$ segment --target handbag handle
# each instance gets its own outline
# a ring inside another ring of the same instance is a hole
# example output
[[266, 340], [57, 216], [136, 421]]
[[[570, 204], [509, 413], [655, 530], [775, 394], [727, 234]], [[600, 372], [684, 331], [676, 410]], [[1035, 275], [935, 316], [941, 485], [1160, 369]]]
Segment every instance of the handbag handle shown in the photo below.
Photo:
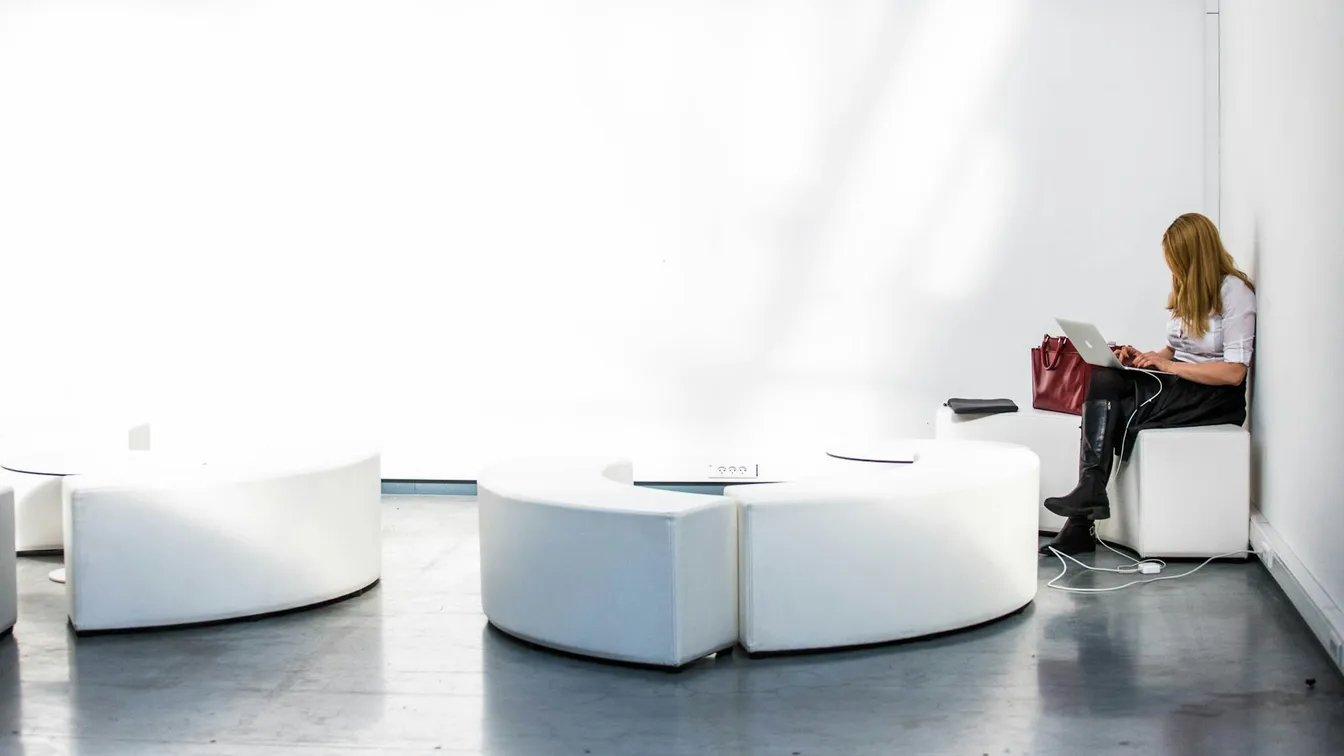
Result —
[[[1041, 348], [1041, 358], [1042, 366], [1047, 370], [1053, 370], [1057, 368], [1062, 357], [1063, 350], [1066, 339], [1063, 337], [1052, 337], [1047, 334], [1044, 336]], [[1052, 343], [1057, 345], [1052, 355], [1049, 347]]]

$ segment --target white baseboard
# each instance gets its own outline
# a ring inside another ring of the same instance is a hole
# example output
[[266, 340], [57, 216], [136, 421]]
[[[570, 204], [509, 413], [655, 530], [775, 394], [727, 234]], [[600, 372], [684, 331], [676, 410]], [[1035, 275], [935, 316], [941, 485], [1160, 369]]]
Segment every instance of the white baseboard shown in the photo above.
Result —
[[1270, 522], [1258, 511], [1253, 511], [1250, 526], [1251, 543], [1258, 556], [1342, 672], [1344, 672], [1344, 611], [1329, 595], [1275, 530]]

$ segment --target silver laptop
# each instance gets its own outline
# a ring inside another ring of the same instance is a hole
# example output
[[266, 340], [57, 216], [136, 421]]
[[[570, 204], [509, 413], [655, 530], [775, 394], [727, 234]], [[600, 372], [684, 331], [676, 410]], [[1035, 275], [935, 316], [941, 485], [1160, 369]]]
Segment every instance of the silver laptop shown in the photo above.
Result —
[[1090, 323], [1056, 318], [1058, 324], [1086, 362], [1094, 366], [1166, 375], [1172, 375], [1166, 371], [1128, 366], [1122, 364], [1096, 326]]

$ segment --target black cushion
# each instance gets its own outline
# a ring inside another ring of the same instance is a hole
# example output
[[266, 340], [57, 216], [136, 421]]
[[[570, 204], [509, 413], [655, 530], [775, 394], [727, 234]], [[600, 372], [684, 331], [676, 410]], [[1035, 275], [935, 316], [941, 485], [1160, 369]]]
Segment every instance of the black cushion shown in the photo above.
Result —
[[979, 399], [951, 398], [945, 403], [955, 414], [996, 414], [1018, 412], [1018, 407], [1011, 399]]

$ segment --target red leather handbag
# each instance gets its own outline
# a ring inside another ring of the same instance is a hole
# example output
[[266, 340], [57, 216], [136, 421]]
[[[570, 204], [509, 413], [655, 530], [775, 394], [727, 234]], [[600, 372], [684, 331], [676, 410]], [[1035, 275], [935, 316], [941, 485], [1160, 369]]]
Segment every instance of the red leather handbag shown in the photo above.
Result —
[[1067, 337], [1053, 337], [1046, 335], [1039, 348], [1032, 348], [1032, 369], [1033, 407], [1042, 410], [1079, 415], [1088, 390], [1092, 367], [1082, 357]]

